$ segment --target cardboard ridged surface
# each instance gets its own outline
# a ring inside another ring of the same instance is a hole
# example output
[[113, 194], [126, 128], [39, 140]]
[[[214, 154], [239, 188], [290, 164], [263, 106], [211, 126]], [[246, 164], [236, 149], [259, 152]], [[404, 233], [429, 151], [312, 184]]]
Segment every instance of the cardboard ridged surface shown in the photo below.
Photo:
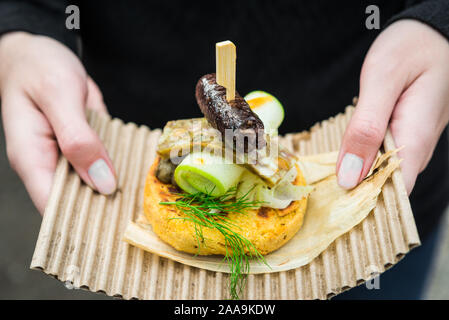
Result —
[[[107, 197], [94, 192], [82, 183], [65, 158], [60, 157], [50, 198], [45, 213], [32, 261], [31, 268], [41, 270], [75, 287], [129, 299], [228, 299], [228, 275], [190, 267], [158, 256], [133, 247], [121, 240], [125, 228], [128, 222], [135, 219], [143, 209], [143, 190], [146, 174], [154, 158], [160, 130], [152, 130], [91, 113], [89, 117], [91, 124], [105, 143], [118, 174], [118, 191], [115, 195]], [[361, 224], [339, 238], [309, 264], [294, 270], [269, 274], [249, 275], [243, 298], [252, 299], [326, 299], [357, 285], [393, 266], [411, 249], [420, 243], [401, 173], [397, 169], [384, 186], [375, 208]], [[344, 130], [354, 108], [348, 107], [346, 112], [317, 124], [308, 133], [289, 134], [284, 137], [284, 145], [299, 155], [305, 155], [338, 150]], [[389, 132], [383, 144], [385, 151], [396, 148]]]

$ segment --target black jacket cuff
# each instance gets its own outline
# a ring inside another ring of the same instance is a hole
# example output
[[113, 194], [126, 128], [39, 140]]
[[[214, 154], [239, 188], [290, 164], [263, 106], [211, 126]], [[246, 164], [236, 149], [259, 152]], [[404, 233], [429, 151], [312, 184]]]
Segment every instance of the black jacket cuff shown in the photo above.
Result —
[[413, 6], [403, 11], [397, 15], [392, 17], [387, 23], [385, 27], [389, 26], [392, 23], [402, 19], [412, 19], [417, 20], [426, 24], [430, 26], [442, 34], [445, 38], [449, 40], [449, 0], [432, 0], [428, 1], [425, 1], [419, 4]]
[[11, 1], [0, 1], [0, 35], [13, 31], [25, 31], [35, 34], [48, 36], [57, 40], [69, 47], [73, 52], [78, 53], [77, 42], [77, 32], [66, 29], [65, 22], [66, 17], [63, 6], [47, 7], [30, 2], [23, 2], [16, 0]]

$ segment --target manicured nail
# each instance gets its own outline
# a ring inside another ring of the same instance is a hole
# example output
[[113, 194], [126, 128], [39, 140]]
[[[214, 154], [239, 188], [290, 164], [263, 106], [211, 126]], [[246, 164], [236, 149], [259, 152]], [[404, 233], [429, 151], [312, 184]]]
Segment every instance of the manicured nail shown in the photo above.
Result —
[[357, 184], [363, 167], [363, 159], [355, 155], [350, 153], [346, 153], [343, 158], [340, 167], [338, 174], [338, 184], [342, 187], [346, 189], [350, 189], [354, 188]]
[[88, 170], [88, 173], [92, 181], [99, 192], [106, 195], [112, 194], [116, 189], [116, 181], [114, 176], [110, 169], [106, 163], [103, 159], [99, 159], [92, 164]]

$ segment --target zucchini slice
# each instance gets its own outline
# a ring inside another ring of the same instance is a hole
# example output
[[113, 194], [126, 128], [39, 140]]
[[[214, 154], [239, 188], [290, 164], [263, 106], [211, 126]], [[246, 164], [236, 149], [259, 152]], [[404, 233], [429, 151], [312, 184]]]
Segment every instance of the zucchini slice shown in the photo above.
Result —
[[198, 192], [202, 192], [214, 196], [222, 196], [231, 188], [237, 185], [240, 179], [241, 174], [245, 169], [237, 164], [229, 163], [222, 157], [202, 152], [197, 152], [188, 154], [177, 167], [175, 171], [174, 176], [176, 182], [180, 188], [189, 193], [193, 194]]

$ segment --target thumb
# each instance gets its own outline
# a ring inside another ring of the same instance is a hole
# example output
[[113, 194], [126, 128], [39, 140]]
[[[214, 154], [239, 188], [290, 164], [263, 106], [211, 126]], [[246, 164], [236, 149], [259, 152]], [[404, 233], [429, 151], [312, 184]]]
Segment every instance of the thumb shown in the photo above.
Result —
[[89, 125], [86, 119], [84, 106], [87, 99], [87, 86], [79, 83], [71, 86], [60, 85], [54, 90], [51, 98], [45, 96], [45, 95], [38, 97], [38, 104], [43, 110], [54, 130], [61, 151], [81, 177], [85, 182], [99, 191], [100, 193], [108, 195], [113, 193], [117, 186], [115, 172], [111, 161], [104, 146], [96, 133]]
[[112, 163], [101, 141], [95, 131], [90, 127], [85, 118], [84, 114], [80, 114], [76, 118], [72, 118], [71, 125], [61, 130], [56, 132], [57, 139], [62, 152], [86, 183], [93, 187], [101, 193], [107, 195], [112, 194], [116, 189], [116, 178]]
[[393, 72], [380, 61], [372, 64], [368, 57], [362, 69], [360, 81], [360, 93], [359, 100], [354, 113], [345, 131], [340, 149], [337, 165], [337, 174], [338, 184], [345, 189], [350, 189], [355, 187], [368, 173], [384, 138], [393, 109], [405, 85], [404, 78], [399, 70]]

